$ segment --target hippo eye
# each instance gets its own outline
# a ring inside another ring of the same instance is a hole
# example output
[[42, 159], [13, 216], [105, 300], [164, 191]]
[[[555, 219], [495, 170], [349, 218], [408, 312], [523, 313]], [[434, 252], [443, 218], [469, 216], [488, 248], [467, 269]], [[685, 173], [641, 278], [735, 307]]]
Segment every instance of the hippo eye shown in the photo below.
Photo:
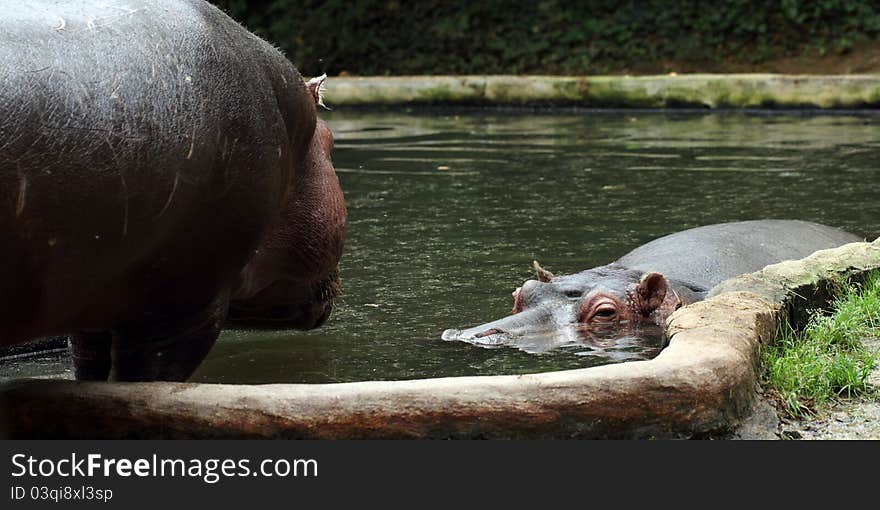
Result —
[[604, 305], [597, 308], [597, 309], [592, 316], [592, 319], [601, 320], [611, 320], [615, 318], [617, 314], [616, 308], [612, 305]]
[[581, 297], [583, 293], [581, 291], [577, 290], [566, 290], [565, 292], [564, 290], [564, 295], [569, 298], [579, 298]]

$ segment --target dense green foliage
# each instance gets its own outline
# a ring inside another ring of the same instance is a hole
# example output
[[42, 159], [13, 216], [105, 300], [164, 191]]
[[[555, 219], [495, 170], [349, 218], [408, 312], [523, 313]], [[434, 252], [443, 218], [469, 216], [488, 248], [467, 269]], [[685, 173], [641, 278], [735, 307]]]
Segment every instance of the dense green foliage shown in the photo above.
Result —
[[880, 38], [880, 2], [873, 0], [585, 0], [581, 1], [439, 0], [400, 1], [391, 0], [214, 0], [215, 4], [251, 29], [280, 47], [305, 74], [346, 72], [361, 75], [445, 74], [517, 74], [521, 73], [594, 74], [613, 72], [653, 72], [690, 67], [707, 71], [723, 69], [723, 62], [754, 62], [788, 55], [839, 53]]
[[865, 347], [861, 340], [880, 336], [880, 271], [874, 271], [863, 285], [846, 287], [832, 305], [831, 313], [815, 313], [803, 331], [797, 333], [786, 326], [774, 343], [762, 353], [767, 383], [778, 395], [788, 413], [794, 416], [812, 414], [831, 398], [850, 397], [875, 393], [867, 379], [878, 358], [878, 354]]

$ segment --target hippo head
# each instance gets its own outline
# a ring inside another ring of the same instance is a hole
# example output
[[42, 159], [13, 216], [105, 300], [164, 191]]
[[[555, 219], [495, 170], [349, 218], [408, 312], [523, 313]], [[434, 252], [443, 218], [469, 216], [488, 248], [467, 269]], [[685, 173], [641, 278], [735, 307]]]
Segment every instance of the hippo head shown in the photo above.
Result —
[[536, 279], [528, 280], [513, 293], [514, 298], [513, 315], [488, 323], [463, 330], [446, 330], [441, 337], [445, 340], [460, 340], [484, 346], [531, 344], [536, 337], [555, 338], [550, 344], [563, 345], [573, 343], [606, 343], [611, 339], [633, 336], [634, 331], [647, 327], [657, 332], [672, 311], [696, 299], [688, 289], [683, 292], [660, 273], [631, 270], [612, 264], [565, 276], [555, 276], [535, 262]]
[[[233, 322], [253, 327], [312, 329], [321, 326], [330, 315], [334, 299], [339, 296], [341, 287], [337, 266], [342, 254], [346, 230], [346, 209], [342, 192], [331, 161], [333, 137], [327, 125], [318, 118], [304, 160], [296, 165], [291, 187], [285, 198], [277, 221], [264, 237], [250, 261], [241, 272], [239, 286], [230, 303], [228, 319]], [[307, 90], [316, 105], [323, 105], [321, 91], [325, 75], [307, 82]]]

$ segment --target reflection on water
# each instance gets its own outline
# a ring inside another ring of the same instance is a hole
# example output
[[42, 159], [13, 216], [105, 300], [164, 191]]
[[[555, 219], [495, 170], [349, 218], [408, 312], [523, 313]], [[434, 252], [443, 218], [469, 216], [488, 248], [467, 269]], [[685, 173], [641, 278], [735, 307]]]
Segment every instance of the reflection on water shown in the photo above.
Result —
[[349, 234], [341, 269], [345, 294], [326, 326], [314, 332], [226, 330], [193, 380], [219, 382], [324, 382], [532, 372], [579, 367], [656, 355], [658, 338], [649, 341], [628, 337], [610, 346], [571, 343], [544, 350], [538, 343], [528, 351], [510, 348], [491, 349], [439, 339], [443, 329], [468, 327], [507, 315], [511, 307], [511, 292], [531, 275], [531, 261], [536, 259], [556, 274], [572, 273], [609, 262], [637, 246], [665, 234], [710, 223], [763, 218], [803, 219], [841, 227], [872, 238], [880, 233], [880, 116], [826, 115], [671, 114], [628, 112], [545, 115], [484, 112], [450, 115], [334, 111], [323, 115], [337, 138], [334, 160], [349, 208]]

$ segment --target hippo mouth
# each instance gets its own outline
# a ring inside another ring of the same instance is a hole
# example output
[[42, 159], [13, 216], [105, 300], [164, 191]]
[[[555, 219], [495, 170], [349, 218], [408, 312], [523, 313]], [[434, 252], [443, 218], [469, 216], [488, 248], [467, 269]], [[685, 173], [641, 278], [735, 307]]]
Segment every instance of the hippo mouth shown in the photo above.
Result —
[[521, 331], [511, 332], [497, 327], [483, 328], [478, 327], [465, 330], [447, 329], [441, 334], [441, 339], [447, 341], [460, 341], [481, 347], [488, 348], [513, 347], [530, 352], [539, 353], [550, 349], [542, 348], [533, 349], [529, 347], [522, 349], [523, 346], [550, 344], [558, 346], [562, 343], [571, 343], [566, 330], [571, 328], [537, 327]]
[[441, 339], [445, 341], [461, 341], [485, 347], [500, 347], [511, 343], [515, 336], [497, 328], [491, 328], [484, 331], [469, 334], [467, 330], [449, 329], [442, 332]]
[[306, 286], [296, 286], [282, 282], [276, 283], [249, 299], [231, 301], [227, 321], [242, 327], [258, 329], [287, 329], [310, 330], [322, 326], [331, 315], [335, 299], [341, 295], [341, 286], [338, 272], [333, 272], [318, 283]]
[[447, 329], [441, 334], [441, 338], [446, 341], [461, 341], [485, 347], [496, 347], [510, 344], [517, 338], [524, 334], [530, 334], [538, 329], [545, 329], [545, 325], [550, 323], [550, 315], [544, 310], [530, 310], [481, 325], [465, 329]]

